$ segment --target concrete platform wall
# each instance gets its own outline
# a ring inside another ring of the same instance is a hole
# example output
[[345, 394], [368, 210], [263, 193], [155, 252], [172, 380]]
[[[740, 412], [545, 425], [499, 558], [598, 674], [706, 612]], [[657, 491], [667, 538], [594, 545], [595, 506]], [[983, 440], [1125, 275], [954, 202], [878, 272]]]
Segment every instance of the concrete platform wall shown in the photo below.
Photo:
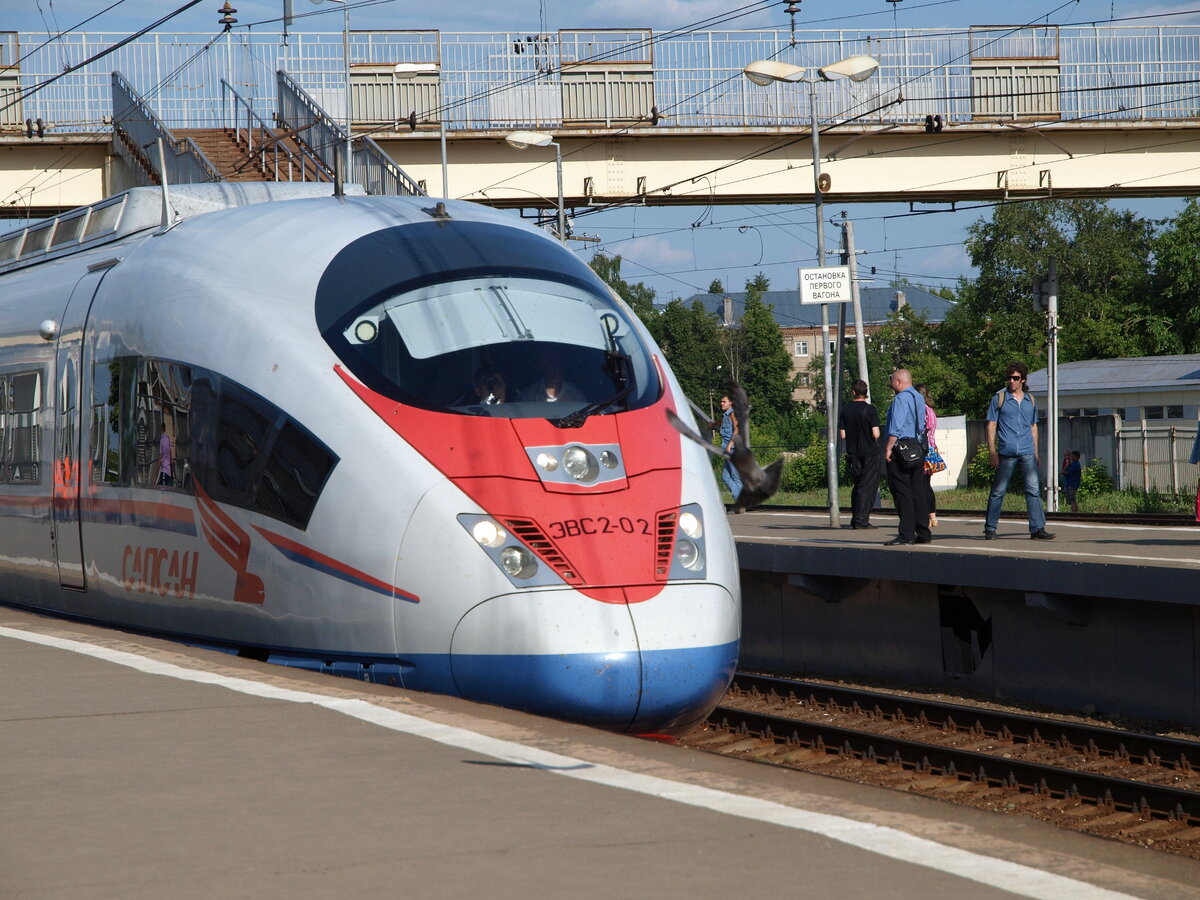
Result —
[[774, 673], [938, 688], [1051, 707], [1066, 712], [1167, 720], [1200, 729], [1199, 677], [1196, 649], [1200, 632], [1200, 611], [1191, 606], [1074, 596], [1067, 597], [1022, 591], [826, 576], [817, 577], [748, 570], [743, 572], [744, 632], [740, 665], [747, 669]]

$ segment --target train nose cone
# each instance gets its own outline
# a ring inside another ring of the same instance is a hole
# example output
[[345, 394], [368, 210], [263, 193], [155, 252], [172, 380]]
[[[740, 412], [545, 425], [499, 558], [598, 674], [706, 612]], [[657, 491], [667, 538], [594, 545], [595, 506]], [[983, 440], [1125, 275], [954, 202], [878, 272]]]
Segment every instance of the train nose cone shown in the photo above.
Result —
[[737, 600], [725, 589], [717, 585], [679, 585], [666, 588], [659, 596], [639, 604], [602, 603], [567, 589], [497, 596], [467, 612], [456, 628], [451, 647], [451, 671], [457, 688], [463, 697], [615, 730], [650, 732], [679, 730], [701, 719], [714, 707], [731, 679], [736, 663], [740, 618]]
[[568, 589], [497, 596], [473, 608], [460, 620], [451, 642], [451, 672], [458, 691], [466, 698], [610, 729], [626, 729], [637, 713], [641, 691], [641, 666], [636, 636], [628, 608], [624, 603], [600, 603]]
[[681, 731], [701, 720], [716, 706], [732, 679], [736, 667], [740, 634], [740, 601], [724, 587], [712, 584], [672, 584], [648, 602], [629, 605], [629, 609], [637, 630], [642, 664], [642, 688], [638, 714], [627, 730], [639, 733]]

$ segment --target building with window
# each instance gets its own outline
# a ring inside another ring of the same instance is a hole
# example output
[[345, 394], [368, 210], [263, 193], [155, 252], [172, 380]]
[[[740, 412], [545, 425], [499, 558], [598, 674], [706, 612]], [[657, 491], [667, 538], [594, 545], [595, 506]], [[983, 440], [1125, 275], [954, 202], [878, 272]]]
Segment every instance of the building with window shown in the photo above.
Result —
[[[799, 290], [786, 291], [768, 291], [763, 296], [764, 303], [771, 307], [783, 341], [792, 359], [793, 372], [799, 376], [799, 386], [792, 395], [797, 401], [812, 401], [814, 394], [810, 381], [809, 366], [822, 351], [821, 305], [801, 305]], [[896, 311], [909, 304], [916, 313], [925, 315], [930, 324], [940, 324], [954, 303], [928, 291], [907, 285], [903, 290], [888, 288], [864, 287], [860, 289], [864, 333], [869, 335], [879, 330]], [[746, 292], [733, 292], [722, 294], [697, 294], [683, 301], [689, 307], [697, 301], [717, 317], [723, 327], [737, 327], [745, 304]], [[847, 304], [844, 354], [854, 359], [856, 330], [852, 305]], [[836, 354], [838, 304], [830, 304], [830, 351]]]
[[[1200, 354], [1081, 361], [1060, 364], [1058, 368], [1058, 394], [1061, 417], [1093, 416], [1114, 414], [1127, 424], [1145, 421], [1169, 424], [1194, 423], [1200, 411]], [[1047, 369], [1029, 373], [1028, 388], [1042, 400], [1048, 389]]]

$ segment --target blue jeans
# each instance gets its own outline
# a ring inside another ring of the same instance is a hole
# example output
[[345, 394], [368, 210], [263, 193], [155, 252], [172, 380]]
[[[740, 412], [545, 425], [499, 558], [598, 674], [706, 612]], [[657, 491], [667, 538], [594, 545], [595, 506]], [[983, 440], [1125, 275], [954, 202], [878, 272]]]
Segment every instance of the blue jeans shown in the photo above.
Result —
[[729, 490], [734, 500], [736, 501], [742, 489], [742, 483], [738, 472], [732, 461], [727, 459], [724, 464], [721, 476], [725, 485]]
[[1040, 478], [1035, 455], [1031, 453], [1020, 456], [1000, 456], [988, 501], [985, 525], [985, 531], [996, 531], [999, 522], [1002, 503], [1017, 463], [1021, 463], [1030, 534], [1044, 529], [1046, 520], [1042, 501], [1040, 495]]

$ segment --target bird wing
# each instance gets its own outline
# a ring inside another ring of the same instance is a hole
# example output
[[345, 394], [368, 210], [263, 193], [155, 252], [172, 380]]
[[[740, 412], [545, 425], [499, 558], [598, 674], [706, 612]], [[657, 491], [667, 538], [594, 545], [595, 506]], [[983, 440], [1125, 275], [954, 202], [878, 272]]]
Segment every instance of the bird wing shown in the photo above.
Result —
[[735, 382], [731, 386], [728, 395], [735, 415], [737, 419], [739, 434], [742, 443], [747, 450], [750, 446], [749, 437], [749, 422], [750, 406], [745, 389], [739, 383]]
[[726, 459], [726, 454], [719, 448], [706, 441], [689, 426], [679, 418], [672, 409], [667, 408], [665, 414], [670, 424], [683, 435], [701, 446], [714, 455]]

